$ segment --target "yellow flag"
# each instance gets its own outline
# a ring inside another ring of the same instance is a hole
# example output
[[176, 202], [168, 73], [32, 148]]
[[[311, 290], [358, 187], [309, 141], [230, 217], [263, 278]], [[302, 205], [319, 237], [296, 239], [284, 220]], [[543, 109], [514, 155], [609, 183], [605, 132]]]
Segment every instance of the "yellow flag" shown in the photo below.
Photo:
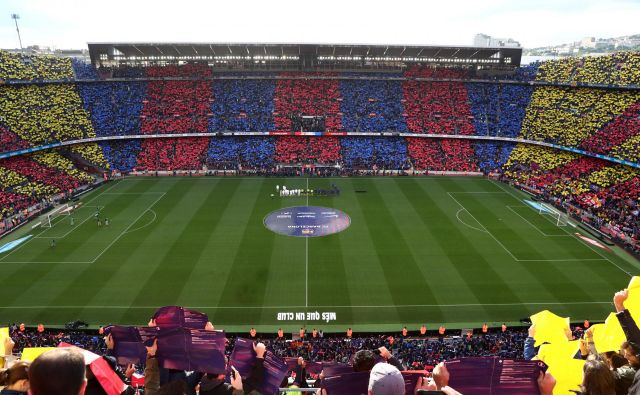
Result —
[[621, 344], [626, 341], [626, 337], [615, 314], [616, 313], [610, 313], [604, 324], [597, 324], [593, 326], [593, 339], [596, 350], [599, 353], [610, 351], [614, 351], [619, 352]]
[[536, 347], [544, 343], [565, 343], [569, 341], [566, 335], [566, 330], [569, 329], [569, 317], [561, 317], [547, 310], [545, 310], [530, 316], [533, 325], [535, 325], [535, 333], [534, 338]]
[[[600, 348], [606, 349], [606, 344], [604, 338], [604, 330], [605, 324], [601, 323], [599, 324], [595, 324], [591, 325], [589, 329], [591, 332], [593, 337], [592, 339], [596, 348], [596, 352], [600, 352]], [[605, 350], [601, 352], [612, 351], [613, 350]]]
[[9, 328], [7, 327], [3, 327], [5, 328], [0, 328], [0, 356], [2, 356], [6, 355], [4, 343], [6, 338], [10, 338], [9, 332]]
[[28, 362], [33, 362], [37, 357], [46, 352], [55, 349], [55, 347], [37, 347], [33, 348], [24, 348], [22, 353], [21, 360]]
[[563, 363], [566, 359], [571, 359], [578, 353], [580, 340], [574, 340], [576, 341], [571, 341], [549, 344], [544, 344], [539, 347], [538, 358], [550, 366]]
[[640, 322], [640, 276], [633, 276], [628, 286], [628, 291], [629, 291], [627, 300], [624, 302], [624, 306], [631, 314], [633, 318], [636, 322]]
[[582, 382], [583, 376], [583, 368], [586, 361], [579, 359], [566, 359], [560, 363], [556, 363], [552, 366], [549, 366], [548, 373], [551, 373], [556, 380], [556, 384], [553, 390], [553, 395], [576, 395], [569, 390], [579, 390], [579, 386]]

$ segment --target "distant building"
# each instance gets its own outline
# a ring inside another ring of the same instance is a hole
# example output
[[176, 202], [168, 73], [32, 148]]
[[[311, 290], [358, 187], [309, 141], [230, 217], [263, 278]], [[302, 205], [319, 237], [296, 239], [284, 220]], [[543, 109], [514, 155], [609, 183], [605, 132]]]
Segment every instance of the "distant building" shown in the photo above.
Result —
[[485, 34], [479, 33], [474, 36], [473, 46], [480, 47], [508, 47], [512, 48], [521, 47], [520, 42], [516, 41], [511, 38], [498, 38], [490, 36]]
[[596, 41], [595, 37], [586, 37], [581, 39], [580, 46], [582, 48], [595, 48], [596, 46]]

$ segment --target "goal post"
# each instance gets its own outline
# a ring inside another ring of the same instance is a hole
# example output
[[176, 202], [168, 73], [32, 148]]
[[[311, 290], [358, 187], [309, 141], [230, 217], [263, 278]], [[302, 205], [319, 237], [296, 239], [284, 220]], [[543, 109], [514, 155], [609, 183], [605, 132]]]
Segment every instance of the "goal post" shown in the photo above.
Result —
[[565, 226], [569, 223], [569, 219], [568, 214], [564, 213], [549, 205], [544, 203], [540, 203], [538, 211], [540, 215], [549, 215], [555, 220], [556, 226]]
[[41, 222], [41, 227], [48, 228], [52, 228], [52, 221], [59, 217], [64, 215], [69, 216], [74, 208], [65, 203], [53, 209], [53, 210], [46, 214], [45, 218]]

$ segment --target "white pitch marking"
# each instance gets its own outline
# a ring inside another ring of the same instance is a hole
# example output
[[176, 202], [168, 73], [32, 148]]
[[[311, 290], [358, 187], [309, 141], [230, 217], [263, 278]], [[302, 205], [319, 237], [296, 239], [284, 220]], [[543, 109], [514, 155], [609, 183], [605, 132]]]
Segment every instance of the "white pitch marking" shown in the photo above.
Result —
[[[400, 305], [336, 305], [332, 306], [328, 305], [312, 306], [187, 306], [193, 309], [283, 309], [306, 308], [395, 308], [432, 307], [471, 307], [494, 306], [526, 306], [530, 305], [534, 306], [545, 305], [579, 305], [602, 304], [612, 304], [612, 301], [587, 301], [585, 302], [530, 302], [508, 303], [490, 303], [452, 304], [422, 304]], [[81, 308], [94, 309], [157, 309], [157, 305], [149, 306], [100, 305], [70, 306], [71, 305], [57, 306], [44, 305], [38, 306], [0, 306], [0, 309], [76, 309]]]
[[[610, 263], [626, 274], [632, 277], [632, 274], [622, 268], [600, 252], [587, 243], [581, 240], [582, 244], [583, 244], [600, 256]], [[503, 188], [501, 184], [492, 180], [489, 180], [503, 190], [519, 201], [521, 201], [519, 197], [508, 190]], [[562, 230], [566, 232], [569, 236], [575, 236], [573, 235], [563, 227]], [[547, 216], [544, 218], [548, 220]]]

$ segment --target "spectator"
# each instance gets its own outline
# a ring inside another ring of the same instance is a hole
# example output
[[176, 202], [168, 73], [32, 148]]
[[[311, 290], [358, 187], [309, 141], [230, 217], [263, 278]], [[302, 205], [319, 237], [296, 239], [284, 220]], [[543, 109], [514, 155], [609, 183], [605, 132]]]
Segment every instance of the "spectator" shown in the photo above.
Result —
[[402, 375], [396, 367], [387, 363], [378, 363], [371, 369], [368, 387], [369, 395], [401, 395], [405, 394], [405, 383]]
[[87, 384], [85, 374], [85, 363], [83, 355], [79, 352], [73, 349], [67, 348], [60, 348], [45, 353], [36, 358], [29, 368], [29, 393], [33, 395], [83, 395]]
[[380, 355], [386, 362], [394, 366], [399, 370], [404, 370], [404, 367], [400, 361], [392, 355], [390, 351], [386, 347], [382, 346], [374, 352], [369, 350], [361, 350], [356, 353], [354, 357], [353, 365], [354, 371], [358, 372], [361, 371], [370, 371], [374, 366], [376, 362], [376, 355]]
[[28, 362], [18, 361], [9, 368], [0, 371], [0, 386], [5, 388], [0, 393], [0, 395], [26, 395], [29, 388], [29, 378], [28, 374], [29, 366]]
[[629, 361], [629, 363], [636, 371], [633, 381], [629, 389], [629, 394], [640, 394], [640, 330], [631, 316], [630, 312], [623, 306], [628, 297], [628, 288], [618, 292], [614, 295], [613, 302], [617, 313], [616, 315], [625, 334], [627, 341], [621, 346], [624, 353], [624, 357]]
[[[627, 395], [629, 392], [629, 388], [633, 381], [636, 370], [630, 365], [628, 360], [621, 355], [615, 352], [607, 352], [602, 354], [602, 359], [606, 362], [614, 377], [616, 395]], [[628, 346], [626, 343], [622, 345], [622, 349], [627, 348]]]
[[584, 366], [584, 372], [583, 381], [581, 385], [581, 390], [584, 395], [615, 395], [614, 375], [604, 362], [597, 360], [587, 360]]

